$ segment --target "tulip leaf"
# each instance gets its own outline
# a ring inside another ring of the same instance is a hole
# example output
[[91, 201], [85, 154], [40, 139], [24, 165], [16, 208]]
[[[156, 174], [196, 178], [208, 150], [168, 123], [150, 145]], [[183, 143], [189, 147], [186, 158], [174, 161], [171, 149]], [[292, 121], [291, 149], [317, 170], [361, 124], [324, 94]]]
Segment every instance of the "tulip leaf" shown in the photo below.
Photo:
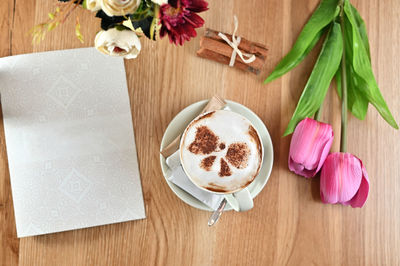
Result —
[[371, 62], [370, 48], [368, 36], [365, 23], [358, 11], [352, 4], [351, 7], [360, 35], [360, 36], [363, 42], [365, 48], [367, 52], [368, 56]]
[[294, 130], [299, 121], [314, 114], [321, 105], [325, 97], [331, 81], [338, 69], [340, 64], [343, 50], [343, 42], [340, 25], [333, 21], [331, 28], [324, 42], [322, 49], [315, 65], [305, 87], [289, 124], [284, 134], [284, 136], [291, 134]]
[[341, 65], [340, 65], [338, 70], [337, 71], [335, 75], [336, 86], [338, 94], [341, 99], [342, 95], [342, 72]]
[[[348, 101], [348, 108], [352, 113], [356, 117], [361, 120], [365, 119], [367, 113], [368, 107], [368, 101], [361, 92], [356, 85], [358, 81], [355, 73], [350, 64], [346, 63], [347, 79], [347, 87], [348, 95], [347, 93]], [[342, 78], [341, 73], [342, 69], [340, 65], [335, 77], [337, 90], [340, 98], [341, 96], [341, 80]]]
[[349, 0], [345, 0], [344, 7], [344, 11], [351, 27], [345, 30], [351, 30], [352, 39], [352, 43], [351, 47], [352, 51], [352, 58], [349, 58], [353, 67], [355, 73], [359, 77], [360, 85], [356, 85], [357, 87], [368, 100], [370, 102], [371, 102], [384, 119], [394, 128], [398, 129], [398, 126], [389, 109], [380, 91], [376, 81], [373, 73], [371, 64], [368, 53], [363, 41], [354, 15]]
[[[353, 45], [351, 25], [347, 18], [345, 16], [344, 21], [344, 49], [346, 56], [347, 60], [346, 61], [347, 85], [348, 95], [347, 93], [348, 101], [348, 108], [352, 113], [356, 117], [361, 120], [365, 119], [367, 113], [369, 100], [368, 100], [360, 89], [359, 86], [366, 86], [362, 79], [356, 74], [351, 63], [352, 63], [353, 54], [352, 45]], [[336, 79], [341, 79], [341, 73], [342, 69], [340, 67], [336, 75]], [[339, 96], [341, 97], [341, 83], [336, 83], [340, 85], [337, 88]]]
[[311, 17], [302, 30], [299, 36], [294, 45], [290, 51], [281, 61], [263, 83], [267, 83], [272, 81], [288, 72], [299, 64], [303, 60], [316, 44], [322, 35], [326, 26], [337, 16], [338, 4], [338, 0], [322, 0], [320, 4], [314, 12]]

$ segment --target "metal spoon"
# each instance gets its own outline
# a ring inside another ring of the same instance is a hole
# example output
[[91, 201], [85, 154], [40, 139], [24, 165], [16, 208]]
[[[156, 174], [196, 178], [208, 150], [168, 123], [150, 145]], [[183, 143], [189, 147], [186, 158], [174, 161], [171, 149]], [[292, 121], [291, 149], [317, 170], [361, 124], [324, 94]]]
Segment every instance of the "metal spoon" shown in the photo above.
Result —
[[221, 215], [226, 205], [227, 201], [225, 198], [221, 201], [221, 202], [218, 208], [213, 212], [208, 221], [208, 226], [212, 226], [217, 222]]

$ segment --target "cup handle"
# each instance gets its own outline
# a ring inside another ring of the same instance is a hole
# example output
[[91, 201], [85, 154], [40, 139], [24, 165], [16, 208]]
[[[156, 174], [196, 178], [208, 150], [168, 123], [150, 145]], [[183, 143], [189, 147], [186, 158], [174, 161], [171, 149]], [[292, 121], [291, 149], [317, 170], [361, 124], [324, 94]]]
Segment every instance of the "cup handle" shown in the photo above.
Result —
[[225, 197], [234, 210], [240, 212], [247, 211], [253, 208], [253, 206], [254, 206], [252, 197], [248, 189], [246, 188], [232, 194], [225, 195]]

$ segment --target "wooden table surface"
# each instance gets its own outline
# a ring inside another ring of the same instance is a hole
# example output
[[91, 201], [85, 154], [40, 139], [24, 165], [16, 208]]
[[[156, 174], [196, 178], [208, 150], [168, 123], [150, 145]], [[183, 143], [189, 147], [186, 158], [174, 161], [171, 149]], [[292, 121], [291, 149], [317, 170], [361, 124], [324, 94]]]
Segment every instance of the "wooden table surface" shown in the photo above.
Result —
[[[171, 46], [166, 39], [156, 43], [142, 38], [142, 51], [138, 59], [125, 61], [147, 217], [143, 220], [40, 236], [17, 239], [16, 234], [3, 125], [0, 130], [0, 265], [271, 265], [363, 265], [400, 265], [400, 164], [398, 158], [400, 151], [399, 132], [389, 127], [371, 106], [365, 121], [359, 121], [353, 117], [349, 119], [348, 150], [361, 158], [365, 164], [370, 178], [370, 193], [365, 208], [358, 209], [337, 205], [323, 205], [319, 198], [319, 179], [307, 180], [288, 172], [287, 161], [290, 137], [281, 138], [316, 58], [315, 52], [291, 73], [268, 85], [262, 85], [265, 76], [290, 48], [305, 22], [318, 3], [318, 0], [210, 1], [210, 10], [203, 14], [207, 27], [231, 32], [233, 15], [237, 14], [239, 21], [239, 34], [251, 40], [267, 44], [270, 49], [270, 54], [262, 75], [256, 77], [195, 56], [199, 43], [198, 37], [183, 47]], [[215, 93], [248, 106], [258, 114], [270, 131], [275, 149], [275, 159], [273, 171], [266, 187], [255, 200], [255, 208], [246, 213], [227, 212], [214, 228], [209, 228], [206, 223], [210, 213], [192, 208], [181, 201], [173, 194], [164, 180], [159, 164], [159, 147], [163, 133], [171, 119], [183, 108], [194, 102], [211, 97]], [[0, 56], [52, 50], [92, 46], [94, 37], [99, 28], [99, 20], [87, 11], [78, 11], [85, 41], [82, 45], [74, 36], [74, 17], [49, 35], [40, 45], [32, 46], [27, 33], [32, 26], [46, 19], [48, 12], [53, 10], [55, 0], [0, 0]], [[382, 91], [396, 119], [400, 123], [400, 41], [400, 2], [396, 0], [353, 0], [366, 21], [370, 38], [373, 67]], [[336, 135], [340, 133], [340, 111], [337, 96], [332, 87], [325, 102], [324, 120], [333, 124]], [[338, 150], [339, 142], [337, 137], [332, 150]]]

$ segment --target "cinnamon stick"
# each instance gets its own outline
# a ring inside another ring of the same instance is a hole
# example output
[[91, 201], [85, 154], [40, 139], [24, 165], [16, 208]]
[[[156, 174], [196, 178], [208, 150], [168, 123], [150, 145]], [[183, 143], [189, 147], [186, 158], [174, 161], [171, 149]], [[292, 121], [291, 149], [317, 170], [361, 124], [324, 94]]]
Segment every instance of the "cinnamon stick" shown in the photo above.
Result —
[[[239, 49], [244, 51], [247, 53], [255, 54], [257, 56], [265, 60], [268, 52], [268, 50], [266, 46], [262, 44], [254, 42], [252, 42], [244, 38], [241, 38], [241, 41], [238, 47]], [[204, 36], [220, 42], [226, 42], [217, 34], [220, 32], [207, 28], [205, 32]], [[232, 40], [232, 36], [233, 35], [224, 33], [228, 38], [228, 39]]]
[[[230, 58], [232, 54], [233, 50], [233, 48], [229, 46], [226, 42], [220, 42], [216, 40], [206, 37], [203, 36], [200, 41], [200, 47], [203, 48], [210, 50], [222, 55]], [[247, 64], [247, 65], [256, 69], [261, 69], [264, 64], [264, 60], [261, 58], [256, 56], [256, 59], [252, 62]], [[243, 63], [242, 59], [238, 56], [236, 56], [235, 60], [235, 64], [238, 63], [242, 62]]]
[[[216, 61], [220, 63], [228, 65], [230, 61], [230, 56], [228, 57], [218, 53], [214, 51], [209, 50], [205, 48], [201, 48], [197, 51], [197, 55], [203, 58], [204, 58]], [[260, 73], [260, 69], [257, 69], [251, 66], [241, 62], [235, 62], [235, 63], [234, 67], [244, 71], [250, 72], [256, 74], [256, 75]]]
[[[207, 28], [204, 35], [200, 41], [200, 48], [197, 52], [197, 55], [201, 57], [219, 62], [223, 64], [229, 65], [233, 52], [233, 48], [224, 40], [219, 36], [219, 32], [211, 29]], [[244, 63], [240, 56], [236, 55], [235, 60], [233, 66], [238, 69], [256, 74], [256, 75], [260, 73], [262, 68], [264, 65], [268, 52], [268, 50], [266, 46], [262, 44], [250, 41], [244, 38], [241, 38], [238, 48], [242, 53], [246, 53], [255, 55], [255, 60], [249, 64]], [[224, 33], [224, 34], [228, 39], [232, 40], [232, 35]]]

